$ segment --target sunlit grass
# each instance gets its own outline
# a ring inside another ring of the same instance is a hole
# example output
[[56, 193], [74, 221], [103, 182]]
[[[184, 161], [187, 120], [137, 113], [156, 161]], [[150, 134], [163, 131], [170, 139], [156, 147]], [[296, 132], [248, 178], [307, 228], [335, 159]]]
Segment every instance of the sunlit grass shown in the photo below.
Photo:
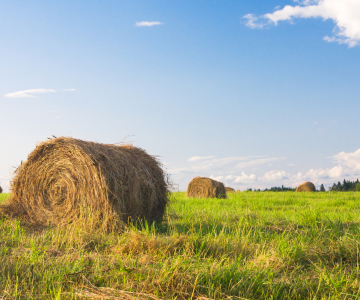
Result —
[[10, 196], [10, 194], [4, 193], [0, 193], [0, 203], [1, 203]]
[[[139, 223], [131, 225], [121, 234], [108, 234], [100, 232], [82, 232], [76, 228], [50, 228], [40, 231], [18, 221], [3, 219], [0, 224], [0, 297], [11, 299], [123, 299], [193, 299], [202, 297], [219, 299], [360, 299], [359, 247], [360, 193], [347, 193], [244, 192], [228, 194], [228, 199], [187, 199], [184, 193], [174, 193], [165, 219], [162, 224], [148, 225]], [[0, 194], [0, 203], [7, 196]]]

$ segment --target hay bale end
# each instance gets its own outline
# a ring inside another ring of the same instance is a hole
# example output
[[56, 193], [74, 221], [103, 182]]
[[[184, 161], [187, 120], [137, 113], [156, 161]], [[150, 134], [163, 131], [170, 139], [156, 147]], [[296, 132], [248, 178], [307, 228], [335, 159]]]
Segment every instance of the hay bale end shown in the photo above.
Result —
[[0, 207], [1, 213], [21, 218], [35, 225], [45, 225], [55, 226], [78, 222], [87, 227], [100, 228], [111, 231], [130, 219], [142, 219], [150, 222], [162, 220], [168, 201], [169, 183], [167, 174], [163, 171], [161, 163], [155, 158], [144, 151], [131, 145], [124, 145], [102, 144], [65, 137], [59, 137], [40, 143], [15, 172], [15, 176], [11, 184], [12, 196], [8, 204]]
[[210, 178], [204, 177], [197, 177], [193, 179], [192, 179], [190, 183], [188, 185], [186, 193], [187, 197], [198, 198], [221, 198], [225, 199], [226, 197], [226, 192], [224, 184]]
[[316, 190], [315, 185], [311, 182], [305, 182], [303, 183], [296, 188], [296, 192], [315, 192]]

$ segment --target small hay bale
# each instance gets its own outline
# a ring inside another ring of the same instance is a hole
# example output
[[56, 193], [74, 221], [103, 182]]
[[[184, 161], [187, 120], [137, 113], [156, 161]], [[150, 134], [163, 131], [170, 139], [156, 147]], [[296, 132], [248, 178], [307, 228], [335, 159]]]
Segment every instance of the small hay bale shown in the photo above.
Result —
[[12, 196], [8, 205], [1, 206], [2, 213], [22, 218], [32, 224], [42, 226], [46, 225], [57, 226], [78, 222], [88, 228], [101, 228], [107, 231], [112, 231], [129, 220], [143, 219], [150, 222], [162, 220], [168, 200], [169, 186], [168, 176], [163, 170], [159, 161], [142, 150], [131, 145], [120, 145], [102, 144], [64, 137], [60, 137], [40, 143], [16, 171], [11, 186]]
[[234, 189], [230, 187], [225, 187], [226, 192], [229, 193], [235, 192], [235, 189]]
[[296, 188], [296, 192], [315, 192], [316, 190], [316, 189], [313, 183], [309, 182], [305, 182], [303, 183]]
[[226, 191], [223, 183], [214, 180], [206, 177], [197, 177], [193, 179], [192, 180], [188, 185], [186, 193], [187, 197], [200, 198], [226, 198]]

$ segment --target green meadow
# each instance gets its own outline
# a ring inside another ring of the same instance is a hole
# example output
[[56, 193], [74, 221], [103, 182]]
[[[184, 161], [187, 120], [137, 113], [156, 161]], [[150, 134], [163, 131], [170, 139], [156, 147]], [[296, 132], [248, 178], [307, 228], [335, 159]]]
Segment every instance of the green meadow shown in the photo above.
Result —
[[[360, 244], [360, 193], [352, 192], [297, 193], [293, 192], [241, 192], [229, 194], [227, 199], [197, 199], [187, 198], [183, 192], [171, 194], [171, 202], [162, 224], [130, 224], [122, 233], [110, 234], [102, 232], [85, 232], [75, 227], [38, 229], [14, 219], [0, 219], [0, 299], [249, 299], [360, 299], [360, 271], [359, 266]], [[0, 194], [0, 201], [6, 201], [7, 194]]]

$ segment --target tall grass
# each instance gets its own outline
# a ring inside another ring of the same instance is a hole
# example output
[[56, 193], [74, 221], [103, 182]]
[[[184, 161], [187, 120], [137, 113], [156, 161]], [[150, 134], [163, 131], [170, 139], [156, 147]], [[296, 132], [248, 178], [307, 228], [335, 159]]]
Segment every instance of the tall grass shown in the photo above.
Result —
[[1, 219], [0, 224], [0, 297], [12, 299], [147, 299], [360, 299], [359, 243], [360, 193], [298, 193], [246, 192], [229, 194], [228, 199], [187, 199], [184, 193], [173, 193], [166, 218], [161, 224], [150, 225], [140, 223], [132, 224], [121, 234], [106, 234], [102, 232], [84, 232], [70, 226], [63, 228], [48, 228], [40, 231], [17, 220]]

